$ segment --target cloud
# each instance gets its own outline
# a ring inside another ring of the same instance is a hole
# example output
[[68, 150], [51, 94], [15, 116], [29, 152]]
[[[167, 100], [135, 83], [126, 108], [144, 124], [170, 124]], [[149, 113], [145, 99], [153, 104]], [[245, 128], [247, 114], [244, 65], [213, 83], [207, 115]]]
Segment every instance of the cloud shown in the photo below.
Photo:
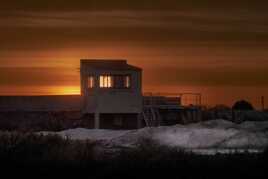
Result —
[[[202, 0], [204, 1], [184, 0], [160, 1], [162, 0], [136, 1], [117, 0], [113, 1], [67, 1], [63, 0], [45, 1], [28, 0], [24, 1], [15, 0], [2, 2], [0, 9], [0, 67], [0, 86], [13, 84], [18, 86], [27, 85], [79, 85], [79, 74], [75, 73], [79, 59], [83, 57], [121, 57], [126, 58], [138, 65], [145, 68], [145, 80], [147, 84], [164, 84], [168, 85], [185, 84], [228, 85], [267, 85], [268, 81], [265, 78], [268, 66], [267, 62], [268, 36], [268, 15], [266, 1], [256, 1], [238, 0], [234, 2]], [[69, 68], [47, 68], [55, 65]], [[167, 71], [167, 74], [158, 75], [161, 71]], [[21, 66], [29, 68], [13, 68], [17, 66]]]
[[7, 13], [0, 18], [0, 25], [3, 27], [32, 27], [55, 28], [102, 28], [106, 27], [115, 28], [157, 28], [168, 29], [172, 28], [186, 30], [193, 30], [201, 32], [241, 32], [266, 33], [268, 28], [268, 13], [264, 14], [259, 12], [252, 13], [240, 11], [230, 12], [227, 14], [223, 11], [217, 11], [213, 10], [209, 11], [202, 11], [197, 11], [63, 11], [59, 12], [55, 11], [43, 12], [26, 12], [22, 11]]
[[183, 9], [187, 8], [189, 9], [196, 8], [215, 9], [213, 8], [222, 9], [234, 9], [238, 8], [249, 9], [266, 9], [267, 5], [267, 1], [263, 0], [254, 0], [256, 1], [248, 0], [222, 1], [223, 0], [204, 0], [200, 1], [192, 0], [139, 0], [112, 0], [114, 1], [106, 0], [78, 0], [74, 1], [58, 0], [38, 0], [40, 1], [32, 0], [13, 0], [11, 1], [3, 1], [1, 4], [0, 9], [6, 10], [4, 9], [40, 10], [82, 10], [97, 10], [104, 9], [109, 10], [120, 9], [151, 10], [164, 9], [168, 10], [173, 9]]
[[[222, 68], [192, 67], [194, 68], [188, 67], [189, 68], [181, 67], [160, 67], [152, 69], [148, 69], [145, 71], [144, 80], [146, 85], [152, 85], [159, 86], [163, 85], [178, 86], [183, 85], [214, 86], [260, 86], [268, 86], [268, 79], [266, 78], [268, 74], [268, 67], [248, 69], [246, 68]], [[168, 72], [163, 74], [163, 71]], [[156, 75], [160, 73], [162, 75]]]
[[235, 10], [231, 10], [227, 13], [223, 10], [212, 9], [209, 11], [202, 9], [184, 9], [182, 10], [141, 10], [137, 11], [131, 10], [75, 10], [70, 11], [66, 10], [56, 11], [24, 11], [20, 10], [6, 11], [1, 12], [0, 17], [0, 35], [2, 43], [0, 44], [1, 50], [10, 49], [51, 49], [67, 47], [85, 47], [99, 43], [103, 45], [108, 42], [118, 44], [126, 42], [127, 43], [136, 44], [149, 43], [154, 44], [158, 43], [164, 45], [170, 43], [175, 44], [180, 43], [184, 44], [189, 43], [214, 43], [229, 44], [235, 42], [242, 44], [249, 43], [256, 43], [260, 46], [267, 45], [268, 39], [268, 13], [265, 11], [246, 11], [242, 9]]
[[65, 86], [79, 85], [79, 72], [76, 70], [72, 68], [52, 68], [22, 67], [23, 68], [17, 67], [1, 67], [0, 70], [0, 86], [44, 86], [67, 85]]

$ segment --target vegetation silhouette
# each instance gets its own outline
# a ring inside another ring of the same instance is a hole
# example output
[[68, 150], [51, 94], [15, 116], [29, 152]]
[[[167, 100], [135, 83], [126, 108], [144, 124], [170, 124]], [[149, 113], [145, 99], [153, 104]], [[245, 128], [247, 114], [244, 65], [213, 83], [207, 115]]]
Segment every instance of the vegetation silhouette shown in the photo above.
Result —
[[87, 176], [87, 178], [106, 178], [116, 176], [116, 178], [151, 178], [158, 177], [195, 178], [245, 178], [249, 177], [254, 178], [262, 178], [267, 173], [268, 165], [267, 167], [268, 156], [267, 150], [263, 153], [245, 153], [241, 154], [237, 153], [225, 155], [223, 154], [218, 154], [214, 156], [205, 156], [183, 151], [183, 149], [172, 148], [160, 145], [155, 141], [148, 139], [142, 139], [139, 143], [136, 148], [122, 148], [118, 150], [116, 155], [109, 153], [103, 153], [103, 156], [97, 154], [97, 143], [90, 141], [73, 141], [67, 138], [65, 139], [54, 135], [46, 136], [33, 134], [11, 133], [0, 133], [0, 149], [1, 171], [2, 175], [7, 174], [12, 177], [15, 176], [27, 176], [27, 178], [39, 178], [40, 175], [46, 178], [53, 177], [68, 178], [70, 177]]
[[235, 103], [232, 108], [234, 110], [243, 110], [241, 111], [246, 110], [254, 110], [254, 108], [251, 103], [245, 100], [241, 100], [236, 102]]

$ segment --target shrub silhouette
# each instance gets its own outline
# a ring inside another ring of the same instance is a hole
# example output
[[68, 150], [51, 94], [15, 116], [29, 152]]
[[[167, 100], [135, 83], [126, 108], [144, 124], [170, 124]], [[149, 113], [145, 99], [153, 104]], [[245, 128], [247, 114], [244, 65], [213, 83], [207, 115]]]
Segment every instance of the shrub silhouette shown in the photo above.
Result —
[[[178, 149], [161, 145], [156, 141], [147, 138], [141, 139], [138, 143], [136, 148], [124, 148], [118, 151], [118, 154], [111, 158], [105, 159], [100, 159], [96, 158], [96, 145], [102, 145], [91, 141], [73, 141], [67, 138], [63, 138], [53, 135], [46, 136], [33, 134], [18, 133], [0, 132], [0, 147], [1, 173], [4, 177], [4, 171], [9, 176], [24, 175], [28, 177], [30, 173], [35, 178], [41, 174], [45, 174], [46, 178], [76, 178], [87, 175], [90, 178], [108, 178], [112, 176], [117, 176], [117, 178], [160, 178], [171, 178], [175, 176], [179, 178], [246, 178], [260, 178], [267, 172], [267, 163], [268, 159], [267, 150], [263, 153], [252, 154], [248, 153], [240, 154], [232, 154], [228, 155], [220, 154], [213, 156], [198, 155]], [[111, 156], [114, 153], [106, 153]]]
[[254, 110], [254, 108], [251, 103], [248, 103], [250, 102], [243, 100], [239, 100], [241, 101], [237, 101], [233, 106], [232, 109], [235, 110]]

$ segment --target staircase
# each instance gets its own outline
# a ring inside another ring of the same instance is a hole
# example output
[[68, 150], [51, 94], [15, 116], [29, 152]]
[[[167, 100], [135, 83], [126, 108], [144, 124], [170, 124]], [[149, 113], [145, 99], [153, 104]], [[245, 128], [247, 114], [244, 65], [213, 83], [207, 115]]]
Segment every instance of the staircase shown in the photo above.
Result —
[[153, 127], [160, 126], [161, 117], [158, 109], [154, 107], [150, 106], [151, 107], [144, 107], [143, 112], [142, 111], [143, 118], [147, 127]]

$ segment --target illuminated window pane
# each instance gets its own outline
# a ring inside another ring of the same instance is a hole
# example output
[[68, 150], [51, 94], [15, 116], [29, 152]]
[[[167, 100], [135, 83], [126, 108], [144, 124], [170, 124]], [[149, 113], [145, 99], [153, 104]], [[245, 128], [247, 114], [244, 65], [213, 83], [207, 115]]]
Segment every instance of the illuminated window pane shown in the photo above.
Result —
[[109, 78], [109, 76], [105, 76], [105, 87], [108, 88], [109, 86], [108, 82]]
[[103, 87], [107, 88], [107, 76], [104, 76], [103, 78], [104, 82], [103, 80], [104, 86]]
[[94, 81], [94, 76], [89, 76], [88, 79], [88, 88], [94, 88], [94, 84], [95, 86]]
[[104, 76], [100, 76], [100, 88], [104, 88]]
[[110, 88], [112, 87], [112, 77], [111, 76], [107, 76], [107, 87]]
[[111, 88], [113, 88], [115, 87], [114, 82], [114, 76], [110, 76], [110, 80], [111, 86], [110, 84]]
[[130, 88], [130, 76], [126, 76], [125, 79], [125, 86], [126, 88]]
[[109, 75], [101, 75], [100, 78], [100, 88], [113, 88], [113, 76]]

